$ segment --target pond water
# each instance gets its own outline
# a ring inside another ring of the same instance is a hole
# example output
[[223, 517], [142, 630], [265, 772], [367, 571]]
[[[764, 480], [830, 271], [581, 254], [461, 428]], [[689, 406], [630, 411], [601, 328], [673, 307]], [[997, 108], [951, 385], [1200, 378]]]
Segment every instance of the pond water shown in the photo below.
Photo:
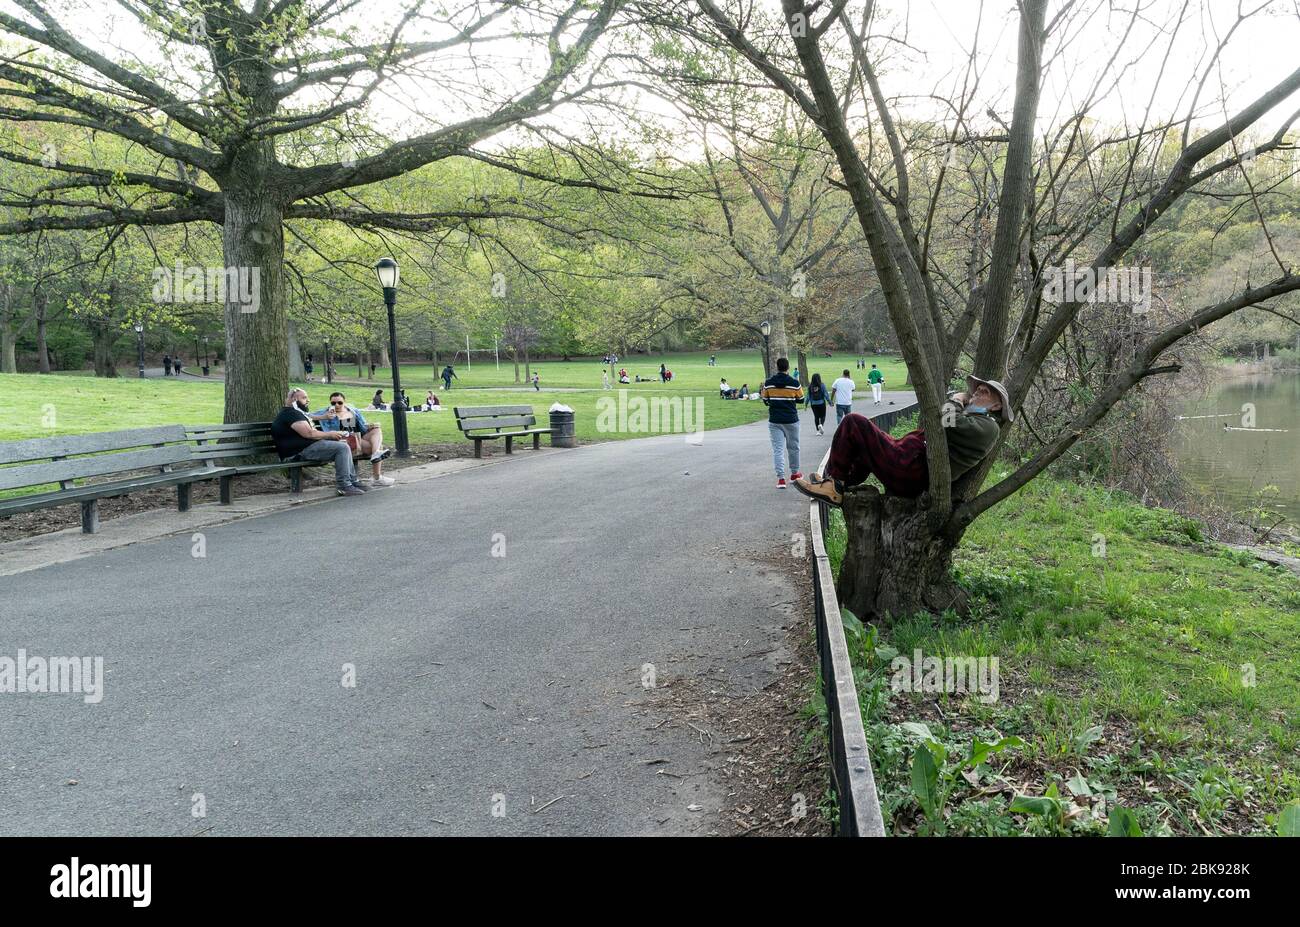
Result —
[[[1174, 447], [1183, 473], [1195, 487], [1206, 492], [1227, 508], [1238, 511], [1260, 506], [1285, 514], [1291, 526], [1300, 526], [1300, 374], [1295, 372], [1224, 379], [1204, 397], [1187, 403]], [[1254, 421], [1243, 420], [1253, 405]], [[1271, 485], [1278, 491], [1263, 491]]]

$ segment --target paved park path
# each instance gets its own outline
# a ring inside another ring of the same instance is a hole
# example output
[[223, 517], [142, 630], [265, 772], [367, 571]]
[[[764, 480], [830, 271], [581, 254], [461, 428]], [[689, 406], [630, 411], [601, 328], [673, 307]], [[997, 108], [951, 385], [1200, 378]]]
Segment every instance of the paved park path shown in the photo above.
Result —
[[[792, 642], [808, 632], [798, 590], [779, 560], [790, 555], [791, 535], [807, 528], [807, 505], [793, 489], [775, 490], [765, 423], [706, 433], [699, 447], [677, 435], [608, 443], [518, 460], [205, 529], [206, 557], [196, 558], [189, 534], [142, 543], [0, 579], [0, 656], [103, 656], [106, 671], [103, 701], [89, 706], [76, 694], [0, 694], [0, 834], [619, 834], [708, 832], [727, 792], [715, 773], [726, 745], [706, 741], [641, 682], [650, 663], [660, 685], [693, 684], [741, 696], [773, 680]], [[816, 436], [804, 414], [804, 471], [816, 465], [830, 438]], [[355, 686], [342, 685], [347, 667], [355, 668]], [[206, 817], [193, 816], [200, 793]]]

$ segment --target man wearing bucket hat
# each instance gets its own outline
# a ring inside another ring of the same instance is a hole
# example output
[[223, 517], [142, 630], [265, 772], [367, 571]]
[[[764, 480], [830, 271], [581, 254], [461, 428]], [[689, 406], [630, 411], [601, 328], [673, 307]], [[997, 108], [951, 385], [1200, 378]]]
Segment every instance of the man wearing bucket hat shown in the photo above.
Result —
[[[836, 506], [842, 505], [843, 490], [861, 483], [874, 474], [889, 493], [910, 498], [918, 496], [928, 488], [928, 470], [924, 430], [916, 430], [896, 440], [863, 415], [851, 412], [841, 423], [834, 436], [825, 474], [814, 473], [794, 481], [794, 487], [804, 494]], [[1013, 421], [1014, 413], [1006, 388], [998, 381], [972, 376], [967, 377], [968, 392], [955, 393], [943, 406], [941, 419], [946, 433], [953, 481], [975, 467], [991, 451], [999, 436], [1001, 421]]]

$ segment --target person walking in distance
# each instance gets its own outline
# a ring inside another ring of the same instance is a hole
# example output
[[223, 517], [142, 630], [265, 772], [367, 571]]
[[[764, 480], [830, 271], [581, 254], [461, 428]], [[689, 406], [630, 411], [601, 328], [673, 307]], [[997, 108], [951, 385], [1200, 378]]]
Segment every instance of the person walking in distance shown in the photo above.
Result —
[[784, 489], [787, 484], [785, 477], [787, 456], [791, 480], [801, 479], [798, 404], [804, 399], [804, 389], [789, 373], [790, 366], [788, 358], [781, 357], [777, 360], [777, 372], [766, 380], [760, 390], [760, 396], [769, 409], [769, 434], [772, 446], [774, 468], [776, 472], [778, 489]]
[[879, 405], [881, 402], [882, 390], [884, 382], [883, 374], [878, 368], [876, 364], [872, 364], [868, 377], [868, 381], [872, 389], [874, 404]]
[[820, 435], [824, 434], [824, 425], [826, 416], [828, 393], [819, 373], [813, 373], [807, 391], [806, 403], [812, 411], [816, 433]]
[[837, 426], [846, 416], [852, 412], [852, 398], [856, 385], [851, 378], [849, 369], [842, 370], [842, 376], [832, 383], [831, 388], [837, 416]]

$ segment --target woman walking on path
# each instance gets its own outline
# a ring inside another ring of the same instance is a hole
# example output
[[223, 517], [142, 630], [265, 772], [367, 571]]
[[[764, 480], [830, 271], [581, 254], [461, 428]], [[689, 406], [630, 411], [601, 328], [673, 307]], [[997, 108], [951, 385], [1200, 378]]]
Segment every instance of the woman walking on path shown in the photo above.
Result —
[[827, 408], [827, 391], [822, 381], [819, 373], [813, 373], [807, 392], [806, 403], [812, 410], [816, 432], [820, 435], [824, 433], [824, 425]]

